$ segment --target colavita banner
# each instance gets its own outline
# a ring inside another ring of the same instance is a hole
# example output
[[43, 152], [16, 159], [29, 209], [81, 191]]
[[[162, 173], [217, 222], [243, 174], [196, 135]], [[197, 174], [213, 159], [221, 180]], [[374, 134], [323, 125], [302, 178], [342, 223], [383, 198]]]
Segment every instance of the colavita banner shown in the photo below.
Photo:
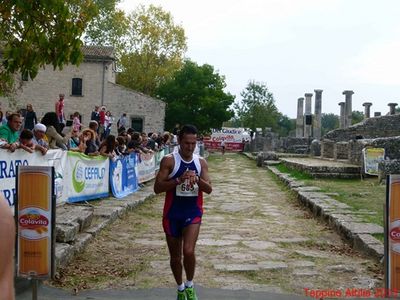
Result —
[[203, 141], [206, 149], [211, 150], [221, 150], [221, 141], [225, 141], [225, 150], [230, 151], [243, 151], [244, 143], [245, 141], [249, 141], [250, 137], [248, 133], [242, 128], [232, 128], [224, 127], [221, 129], [211, 129], [212, 133], [211, 136], [203, 138]]
[[136, 160], [137, 154], [131, 153], [130, 155], [117, 157], [116, 159], [110, 160], [110, 184], [112, 193], [114, 197], [118, 198], [122, 198], [134, 192], [138, 189], [138, 182], [135, 169], [136, 165]]
[[383, 148], [364, 148], [363, 150], [365, 173], [370, 175], [374, 175], [378, 176], [378, 164], [385, 159], [385, 149]]
[[93, 199], [105, 197], [109, 196], [109, 161], [108, 157], [102, 156], [88, 156], [78, 152], [67, 151], [68, 161], [66, 168], [65, 184], [69, 187], [68, 198], [68, 202], [76, 202]]
[[396, 292], [397, 297], [400, 290], [400, 175], [389, 175], [387, 179], [386, 213], [385, 227], [385, 257], [386, 261], [385, 280], [385, 285], [386, 289], [389, 293]]
[[16, 251], [17, 267], [17, 276], [22, 277], [36, 279], [44, 279], [51, 278], [54, 273], [54, 248], [55, 202], [54, 179], [54, 167], [18, 166], [17, 179], [16, 178], [17, 194], [16, 209], [15, 213], [17, 222], [17, 230], [18, 234]]

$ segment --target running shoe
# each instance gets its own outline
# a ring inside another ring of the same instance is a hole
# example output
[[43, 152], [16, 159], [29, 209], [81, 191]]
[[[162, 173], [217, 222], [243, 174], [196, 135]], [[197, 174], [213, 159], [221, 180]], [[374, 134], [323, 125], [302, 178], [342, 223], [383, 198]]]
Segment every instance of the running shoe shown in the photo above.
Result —
[[178, 289], [177, 294], [177, 300], [188, 300], [186, 299], [186, 295], [185, 291], [179, 291]]
[[194, 287], [186, 287], [185, 289], [186, 295], [186, 299], [189, 300], [198, 300]]

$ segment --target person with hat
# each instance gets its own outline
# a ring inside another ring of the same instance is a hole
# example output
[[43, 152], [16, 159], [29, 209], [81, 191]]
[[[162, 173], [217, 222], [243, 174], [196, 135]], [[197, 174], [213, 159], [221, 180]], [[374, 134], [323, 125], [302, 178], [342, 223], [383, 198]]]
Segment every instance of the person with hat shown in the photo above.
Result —
[[44, 156], [49, 148], [49, 147], [48, 143], [44, 140], [47, 128], [44, 124], [40, 123], [38, 123], [34, 126], [33, 133], [33, 137], [32, 141], [35, 146], [35, 150], [37, 150], [41, 152]]

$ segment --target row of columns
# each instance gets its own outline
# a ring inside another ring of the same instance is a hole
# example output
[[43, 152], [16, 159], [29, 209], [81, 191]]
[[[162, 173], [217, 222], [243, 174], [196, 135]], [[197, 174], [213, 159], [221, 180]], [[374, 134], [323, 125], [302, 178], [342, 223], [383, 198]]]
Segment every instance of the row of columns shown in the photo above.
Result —
[[[319, 140], [321, 137], [321, 126], [322, 104], [322, 94], [323, 90], [317, 89], [315, 91], [315, 100], [314, 117], [312, 114], [312, 105], [311, 101], [313, 94], [311, 93], [306, 93], [304, 98], [298, 98], [296, 128], [296, 137], [306, 137], [308, 138], [313, 137]], [[339, 103], [340, 111], [339, 128], [349, 128], [352, 124], [352, 95], [355, 93], [351, 90], [346, 90], [341, 94], [345, 95], [345, 101]], [[370, 109], [373, 103], [369, 102], [363, 103], [364, 109], [364, 119], [370, 118]], [[389, 115], [395, 115], [397, 103], [387, 103], [390, 108]], [[376, 117], [381, 115], [380, 111], [373, 114]], [[305, 107], [304, 104], [304, 99], [305, 101]]]
[[[297, 114], [296, 125], [296, 137], [314, 137], [317, 139], [321, 139], [321, 124], [322, 102], [322, 94], [323, 90], [314, 90], [315, 94], [315, 98], [314, 117], [312, 114], [312, 93], [306, 93], [304, 98], [298, 98]], [[305, 105], [303, 104], [305, 99]]]

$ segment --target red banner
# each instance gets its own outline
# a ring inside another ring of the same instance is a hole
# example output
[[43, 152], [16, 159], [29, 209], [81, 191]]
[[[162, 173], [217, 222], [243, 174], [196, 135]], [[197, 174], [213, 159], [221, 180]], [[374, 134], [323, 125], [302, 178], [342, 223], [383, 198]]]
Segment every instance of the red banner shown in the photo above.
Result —
[[[228, 151], [238, 152], [243, 151], [244, 144], [242, 143], [235, 143], [225, 142], [225, 150]], [[214, 142], [210, 140], [203, 140], [204, 145], [207, 150], [220, 150], [221, 152], [221, 142]]]

